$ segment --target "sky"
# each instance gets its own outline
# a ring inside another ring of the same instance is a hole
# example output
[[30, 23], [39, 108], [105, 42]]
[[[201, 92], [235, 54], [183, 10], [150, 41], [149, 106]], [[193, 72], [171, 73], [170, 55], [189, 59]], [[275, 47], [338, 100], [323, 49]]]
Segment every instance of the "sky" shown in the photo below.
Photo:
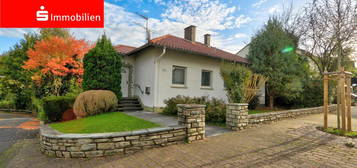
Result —
[[[278, 14], [286, 7], [293, 3], [293, 7], [297, 10], [301, 9], [308, 0], [105, 0], [104, 8], [105, 12], [105, 25], [103, 29], [95, 28], [72, 28], [70, 30], [75, 37], [79, 39], [85, 39], [89, 41], [94, 41], [105, 32], [111, 39], [113, 45], [123, 44], [138, 47], [146, 43], [145, 30], [143, 27], [146, 21], [135, 13], [147, 16], [149, 18], [149, 26], [152, 38], [158, 37], [167, 34], [171, 34], [179, 37], [183, 37], [184, 28], [190, 25], [197, 26], [196, 40], [202, 42], [204, 34], [208, 33], [212, 34], [211, 41], [212, 46], [219, 48], [232, 53], [236, 53], [247, 44], [249, 43], [251, 38], [264, 24], [270, 16]], [[38, 29], [12, 28], [0, 28], [0, 53], [6, 52], [16, 43], [22, 39], [24, 33], [38, 31]]]

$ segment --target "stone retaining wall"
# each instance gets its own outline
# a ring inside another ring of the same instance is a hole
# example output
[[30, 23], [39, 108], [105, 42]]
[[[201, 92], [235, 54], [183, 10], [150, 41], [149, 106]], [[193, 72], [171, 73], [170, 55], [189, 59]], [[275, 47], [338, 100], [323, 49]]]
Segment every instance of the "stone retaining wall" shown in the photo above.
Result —
[[178, 121], [179, 125], [185, 126], [187, 129], [187, 133], [186, 131], [187, 137], [187, 142], [189, 143], [197, 140], [201, 140], [205, 138], [205, 109], [206, 105], [192, 104], [179, 104], [177, 105], [178, 109]]
[[87, 134], [62, 134], [44, 125], [42, 125], [40, 137], [40, 141], [41, 151], [48, 156], [70, 158], [76, 158], [97, 157], [118, 154], [127, 154], [139, 151], [145, 149], [153, 148], [182, 143], [186, 140], [186, 128], [182, 126], [161, 128], [157, 128], [126, 132], [116, 133]]
[[192, 105], [186, 104], [184, 105], [178, 105], [179, 111], [179, 119], [178, 126], [170, 127], [164, 127], [156, 128], [125, 132], [111, 133], [81, 134], [67, 134], [61, 133], [51, 128], [47, 125], [41, 125], [40, 134], [40, 148], [41, 152], [49, 156], [64, 158], [84, 158], [105, 156], [117, 154], [121, 154], [123, 155], [132, 153], [147, 149], [171, 145], [187, 142], [190, 142], [203, 139], [205, 135], [205, 105]]
[[248, 104], [242, 103], [229, 103], [231, 104], [227, 104], [226, 113], [226, 126], [229, 128], [233, 130], [240, 130], [246, 128], [248, 125]]
[[[304, 115], [313, 114], [323, 113], [323, 107], [314, 107], [316, 108], [311, 108], [297, 109], [274, 112], [271, 112], [259, 114], [254, 114], [248, 115], [248, 124], [249, 126], [253, 126], [255, 125], [269, 123], [280, 120], [286, 118], [293, 118]], [[329, 112], [331, 113], [335, 113], [336, 109], [336, 105], [330, 105], [329, 108]]]

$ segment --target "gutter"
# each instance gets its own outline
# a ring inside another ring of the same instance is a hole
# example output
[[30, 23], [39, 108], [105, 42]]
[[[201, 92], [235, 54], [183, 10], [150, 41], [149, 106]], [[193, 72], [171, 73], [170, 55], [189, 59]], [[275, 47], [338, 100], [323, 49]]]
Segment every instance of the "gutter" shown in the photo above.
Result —
[[161, 83], [157, 80], [161, 79], [159, 77], [160, 72], [159, 74], [159, 63], [161, 62], [159, 62], [162, 57], [163, 57], [166, 52], [166, 46], [164, 46], [161, 54], [157, 57], [156, 56], [154, 61], [155, 67], [155, 74], [156, 72], [155, 79], [155, 92], [154, 99], [155, 97], [154, 105], [153, 109], [155, 113], [155, 107], [158, 103], [159, 99], [159, 83]]

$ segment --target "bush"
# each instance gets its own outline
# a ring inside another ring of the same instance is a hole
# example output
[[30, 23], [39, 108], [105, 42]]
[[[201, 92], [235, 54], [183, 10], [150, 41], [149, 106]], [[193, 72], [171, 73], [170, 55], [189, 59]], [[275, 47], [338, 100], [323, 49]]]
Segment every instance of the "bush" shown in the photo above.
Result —
[[116, 109], [118, 105], [118, 100], [116, 96], [113, 92], [106, 90], [90, 90], [92, 91], [87, 91], [80, 94], [79, 95], [75, 101], [73, 109], [75, 114], [77, 118], [80, 118], [85, 117], [90, 115], [94, 115], [102, 113], [111, 111]]
[[259, 96], [254, 96], [254, 98], [249, 102], [248, 109], [251, 110], [255, 110], [259, 104]]
[[48, 122], [48, 119], [45, 112], [43, 108], [43, 104], [42, 100], [35, 97], [32, 97], [32, 101], [30, 102], [32, 102], [31, 109], [33, 114], [34, 114], [42, 121]]
[[16, 107], [15, 102], [10, 100], [1, 100], [0, 103], [0, 109], [15, 109]]
[[73, 104], [75, 100], [75, 97], [73, 96], [49, 96], [42, 99], [43, 107], [43, 109], [49, 122], [57, 122], [62, 120], [63, 113], [67, 110], [73, 107]]
[[207, 122], [223, 123], [225, 122], [226, 106], [224, 101], [219, 99], [213, 98], [209, 99], [209, 98], [204, 96], [202, 97], [197, 97], [179, 96], [181, 95], [165, 100], [164, 102], [166, 106], [163, 111], [164, 114], [171, 115], [177, 115], [177, 104], [205, 104], [206, 106], [206, 115], [205, 117]]

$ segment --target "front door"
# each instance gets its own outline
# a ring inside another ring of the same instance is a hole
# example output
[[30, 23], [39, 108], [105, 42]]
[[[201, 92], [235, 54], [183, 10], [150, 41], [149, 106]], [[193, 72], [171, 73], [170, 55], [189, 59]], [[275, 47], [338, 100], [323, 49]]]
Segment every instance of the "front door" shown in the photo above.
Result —
[[122, 66], [121, 79], [121, 85], [122, 97], [127, 97], [131, 96], [129, 94], [129, 68], [124, 66], [123, 68]]

